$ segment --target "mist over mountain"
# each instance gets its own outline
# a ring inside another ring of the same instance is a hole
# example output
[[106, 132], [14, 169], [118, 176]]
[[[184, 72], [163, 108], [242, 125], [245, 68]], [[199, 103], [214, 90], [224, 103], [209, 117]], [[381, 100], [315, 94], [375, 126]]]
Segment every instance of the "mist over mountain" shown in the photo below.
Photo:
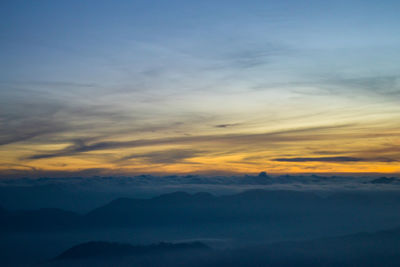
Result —
[[395, 177], [391, 177], [389, 178], [385, 177], [382, 177], [375, 179], [370, 182], [373, 184], [400, 184], [400, 179]]
[[227, 249], [211, 249], [206, 245], [200, 242], [182, 243], [161, 243], [144, 246], [105, 242], [91, 242], [80, 244], [68, 249], [55, 258], [56, 262], [51, 261], [44, 266], [73, 266], [96, 265], [102, 262], [109, 266], [222, 266], [398, 266], [400, 262], [400, 227], [390, 230], [368, 233], [358, 233], [349, 235], [311, 240], [307, 241], [283, 242], [268, 244], [261, 244], [239, 248]]
[[[233, 262], [239, 266], [251, 266], [252, 259], [259, 261], [261, 265], [273, 263], [277, 266], [318, 266], [319, 260], [338, 266], [342, 263], [365, 262], [365, 254], [391, 258], [393, 262], [397, 262], [397, 254], [393, 252], [397, 245], [396, 240], [387, 238], [392, 234], [379, 234], [385, 239], [376, 239], [374, 235], [361, 235], [348, 239], [333, 239], [300, 243], [306, 240], [318, 240], [324, 237], [349, 235], [360, 232], [373, 232], [398, 227], [400, 223], [400, 190], [385, 190], [368, 180], [366, 184], [370, 190], [333, 190], [328, 192], [321, 190], [274, 190], [266, 188], [219, 194], [204, 192], [191, 193], [180, 191], [149, 197], [120, 197], [87, 212], [74, 212], [56, 208], [49, 208], [17, 210], [6, 208], [0, 208], [0, 230], [2, 237], [0, 241], [0, 256], [5, 266], [14, 266], [19, 263], [29, 266], [33, 263], [53, 258], [77, 244], [100, 240], [107, 242], [126, 243], [141, 245], [161, 242], [176, 243], [184, 243], [196, 240], [215, 248], [219, 252], [205, 252], [183, 255], [177, 251], [164, 257], [160, 257], [154, 261], [147, 256], [131, 258], [129, 254], [121, 266], [134, 262], [138, 266], [157, 266], [164, 261], [173, 266], [175, 260], [181, 261], [184, 266], [229, 266]], [[344, 248], [348, 248], [355, 255], [359, 255], [361, 259], [348, 256]], [[107, 260], [105, 266], [114, 266], [114, 260]], [[81, 266], [90, 265], [92, 260], [84, 261]], [[263, 176], [256, 179], [276, 179]], [[398, 236], [398, 229], [393, 231], [393, 236]], [[377, 250], [376, 254], [370, 253], [375, 247]], [[286, 261], [287, 255], [291, 255], [290, 261]], [[71, 266], [63, 262], [61, 266]], [[391, 249], [384, 249], [391, 244]], [[330, 256], [336, 259], [329, 261]], [[375, 259], [376, 263], [383, 262]], [[376, 190], [370, 189], [377, 186]]]
[[292, 175], [270, 176], [263, 172], [258, 175], [234, 176], [205, 176], [197, 175], [175, 176], [159, 176], [143, 175], [132, 177], [100, 177], [84, 178], [80, 177], [58, 178], [48, 178], [0, 179], [0, 205], [10, 209], [60, 208], [80, 212], [87, 212], [97, 207], [105, 204], [117, 198], [126, 197], [130, 198], [134, 197], [147, 198], [170, 192], [183, 191], [191, 193], [202, 192], [208, 192], [218, 195], [232, 194], [251, 189], [280, 190], [309, 191], [324, 195], [345, 191], [400, 191], [400, 185], [399, 178], [389, 177], [362, 176], [358, 177], [344, 176], [322, 176], [316, 175], [304, 176]]
[[264, 0], [176, 0], [158, 1], [136, 0], [97, 1], [67, 0], [1, 0], [0, 70], [0, 267], [119, 267], [123, 266], [146, 267], [235, 267], [400, 266], [400, 0], [338, 0], [334, 1]]
[[198, 193], [174, 192], [147, 199], [143, 198], [119, 198], [86, 213], [77, 213], [57, 209], [21, 210], [3, 210], [0, 231], [38, 231], [103, 228], [114, 227], [162, 227], [178, 225], [188, 227], [196, 225], [219, 224], [235, 224], [246, 223], [282, 225], [281, 228], [289, 227], [296, 222], [300, 231], [311, 231], [316, 223], [322, 229], [332, 231], [336, 228], [349, 232], [356, 230], [377, 230], [389, 227], [394, 227], [400, 219], [400, 194], [396, 191], [387, 192], [383, 191], [354, 191], [338, 192], [324, 196], [310, 191], [278, 190], [267, 190], [257, 189], [234, 194], [217, 196], [209, 193]]

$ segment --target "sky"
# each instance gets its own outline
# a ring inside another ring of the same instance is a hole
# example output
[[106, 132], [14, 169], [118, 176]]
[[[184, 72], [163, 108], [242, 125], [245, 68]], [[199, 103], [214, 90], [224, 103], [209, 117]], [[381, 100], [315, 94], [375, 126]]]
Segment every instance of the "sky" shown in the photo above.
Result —
[[0, 36], [0, 175], [19, 174], [29, 176], [60, 173], [78, 173], [88, 175], [122, 174], [253, 173], [264, 171], [271, 173], [400, 173], [400, 3], [396, 1], [195, 1], [189, 0], [121, 1], [31, 1], [5, 0], [0, 3], [1, 17]]

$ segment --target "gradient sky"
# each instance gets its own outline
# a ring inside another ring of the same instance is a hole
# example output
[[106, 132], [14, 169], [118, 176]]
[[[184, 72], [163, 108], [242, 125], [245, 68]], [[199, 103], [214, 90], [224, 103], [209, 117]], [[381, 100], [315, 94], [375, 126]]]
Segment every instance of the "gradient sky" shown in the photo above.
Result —
[[20, 1], [1, 1], [0, 50], [0, 173], [5, 174], [20, 173], [26, 175], [75, 172], [91, 174], [188, 173], [253, 173], [265, 170], [272, 173], [320, 173], [349, 172], [400, 173], [400, 1], [179, 1]]

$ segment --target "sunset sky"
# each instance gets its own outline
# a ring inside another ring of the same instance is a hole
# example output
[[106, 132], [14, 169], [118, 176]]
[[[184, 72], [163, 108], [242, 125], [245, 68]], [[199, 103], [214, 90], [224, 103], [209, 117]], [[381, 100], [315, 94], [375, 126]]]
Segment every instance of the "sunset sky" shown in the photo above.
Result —
[[175, 0], [163, 1], [43, 1], [1, 1], [0, 50], [0, 174], [42, 175], [60, 173], [77, 173], [89, 175], [181, 174], [186, 173], [256, 173], [262, 171], [279, 174], [296, 173], [400, 173], [400, 1], [208, 1]]

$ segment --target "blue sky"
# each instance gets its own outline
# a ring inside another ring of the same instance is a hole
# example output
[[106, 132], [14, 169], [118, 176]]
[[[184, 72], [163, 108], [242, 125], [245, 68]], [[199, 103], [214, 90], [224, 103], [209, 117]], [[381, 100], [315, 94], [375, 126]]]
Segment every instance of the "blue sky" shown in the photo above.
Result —
[[[214, 171], [257, 172], [266, 168], [276, 172], [359, 172], [397, 172], [399, 133], [400, 59], [400, 34], [399, 3], [395, 1], [193, 1], [2, 1], [0, 81], [0, 168], [4, 171], [70, 171], [86, 169], [98, 169], [131, 173], [150, 172], [191, 172]], [[338, 161], [346, 157], [359, 159], [358, 164]], [[103, 146], [105, 142], [122, 142], [117, 146]], [[291, 158], [312, 158], [316, 159], [293, 162]], [[327, 165], [328, 158], [337, 159]], [[275, 161], [284, 157], [290, 161]]]

